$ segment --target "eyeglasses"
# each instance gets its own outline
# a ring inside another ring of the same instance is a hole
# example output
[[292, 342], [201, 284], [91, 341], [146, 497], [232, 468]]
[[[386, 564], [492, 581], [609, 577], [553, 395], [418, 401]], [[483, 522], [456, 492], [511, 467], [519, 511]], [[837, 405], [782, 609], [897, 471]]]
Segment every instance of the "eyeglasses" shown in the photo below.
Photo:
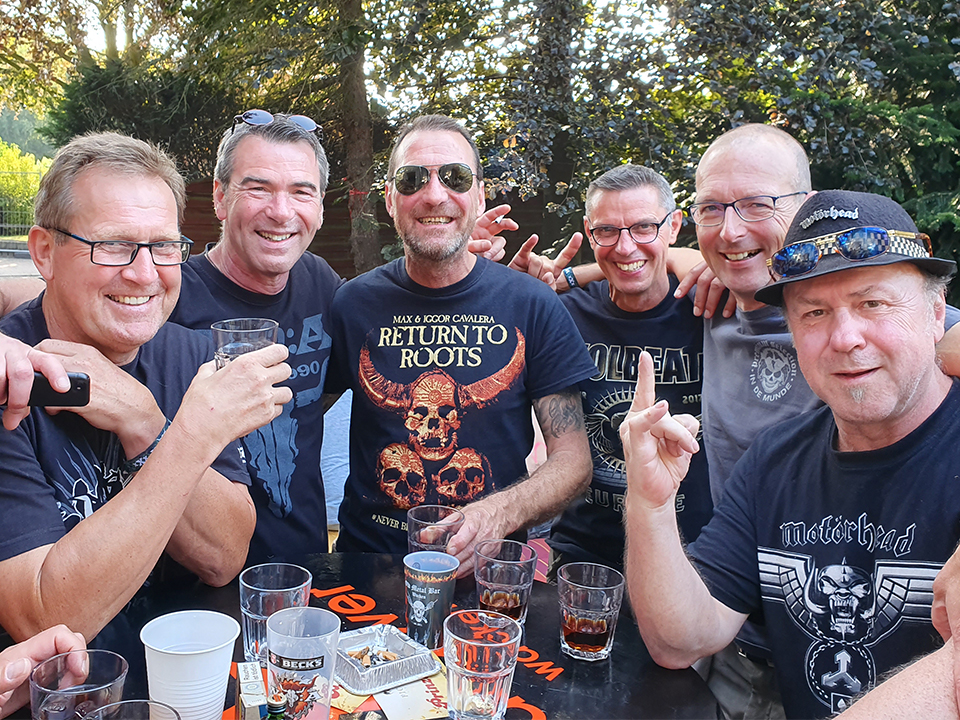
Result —
[[688, 212], [696, 225], [704, 227], [718, 226], [722, 224], [728, 207], [733, 207], [737, 215], [745, 222], [758, 222], [769, 219], [775, 215], [777, 201], [786, 198], [807, 195], [808, 191], [799, 191], [779, 196], [761, 195], [741, 198], [729, 203], [715, 202], [695, 203], [688, 207]]
[[933, 253], [929, 238], [926, 234], [897, 231], [876, 227], [860, 227], [826, 235], [807, 241], [798, 242], [784, 247], [767, 260], [768, 269], [774, 280], [801, 276], [814, 270], [824, 255], [839, 254], [849, 261], [862, 261], [891, 252], [915, 258], [931, 257]]
[[659, 222], [640, 222], [628, 227], [598, 226], [589, 229], [590, 234], [596, 244], [600, 246], [613, 246], [618, 243], [622, 232], [626, 230], [633, 241], [638, 244], [648, 244], [657, 239], [661, 226], [677, 211], [671, 211]]
[[441, 183], [451, 190], [457, 193], [466, 193], [472, 188], [475, 175], [469, 166], [463, 163], [449, 163], [438, 166], [427, 166], [408, 165], [399, 167], [394, 176], [393, 181], [397, 191], [404, 195], [413, 195], [429, 183], [431, 170], [435, 170]]
[[[234, 117], [233, 125], [231, 129], [231, 134], [235, 129], [237, 124], [241, 122], [253, 126], [259, 126], [271, 124], [277, 119], [270, 113], [264, 110], [258, 109], [252, 109]], [[306, 132], [312, 132], [316, 134], [321, 144], [323, 140], [323, 131], [321, 126], [316, 123], [313, 119], [302, 115], [291, 115], [284, 118]]]
[[86, 244], [91, 247], [91, 262], [96, 265], [105, 266], [126, 266], [133, 263], [140, 249], [147, 248], [155, 265], [160, 266], [170, 266], [182, 264], [188, 259], [193, 242], [181, 234], [181, 239], [177, 241], [160, 241], [152, 243], [139, 243], [127, 241], [91, 241], [84, 238], [53, 227], [54, 231]]

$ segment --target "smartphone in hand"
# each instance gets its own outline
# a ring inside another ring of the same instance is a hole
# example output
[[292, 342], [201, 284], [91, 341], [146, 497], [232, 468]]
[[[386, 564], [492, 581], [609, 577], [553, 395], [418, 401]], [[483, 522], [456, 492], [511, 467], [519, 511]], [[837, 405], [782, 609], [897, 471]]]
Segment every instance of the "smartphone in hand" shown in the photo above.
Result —
[[48, 379], [39, 371], [35, 371], [33, 383], [29, 401], [29, 405], [33, 407], [80, 407], [88, 404], [90, 392], [89, 378], [88, 374], [71, 372], [67, 374], [70, 381], [70, 389], [62, 393], [53, 389]]

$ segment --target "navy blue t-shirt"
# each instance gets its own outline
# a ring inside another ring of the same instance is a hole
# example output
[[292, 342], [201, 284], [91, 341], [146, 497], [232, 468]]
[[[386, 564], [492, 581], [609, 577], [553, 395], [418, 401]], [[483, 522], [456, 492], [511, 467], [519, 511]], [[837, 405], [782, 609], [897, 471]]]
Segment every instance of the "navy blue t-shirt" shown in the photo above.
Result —
[[[0, 528], [0, 560], [11, 558], [38, 547], [56, 542], [80, 522], [121, 491], [130, 478], [120, 470], [126, 459], [118, 437], [113, 433], [93, 427], [78, 414], [66, 410], [51, 416], [43, 408], [34, 408], [15, 431], [0, 431]], [[175, 324], [165, 323], [151, 340], [140, 348], [135, 359], [121, 368], [150, 390], [163, 414], [169, 419], [173, 418], [198, 368], [212, 356], [213, 348], [210, 340]], [[0, 320], [0, 332], [34, 346], [49, 336], [41, 305], [43, 294]], [[244, 466], [239, 444], [230, 443], [211, 467], [232, 481], [250, 485], [249, 474]]]
[[535, 279], [481, 258], [466, 278], [448, 287], [431, 290], [410, 280], [402, 258], [349, 281], [338, 292], [333, 305], [333, 351], [328, 386], [330, 393], [353, 389], [349, 475], [340, 512], [340, 549], [401, 553], [406, 551], [406, 509], [419, 504], [465, 505], [513, 483], [526, 474], [525, 459], [533, 446], [532, 402], [571, 387], [596, 372], [575, 325], [554, 292]]
[[211, 264], [206, 255], [193, 255], [183, 267], [181, 298], [170, 320], [211, 335], [210, 324], [223, 319], [250, 317], [274, 319], [279, 323], [278, 341], [288, 346], [292, 377], [282, 384], [292, 389], [294, 398], [271, 423], [241, 439], [252, 481], [251, 495], [257, 510], [257, 523], [246, 565], [277, 561], [295, 561], [310, 553], [327, 552], [328, 540], [324, 490], [320, 469], [320, 451], [323, 432], [323, 405], [321, 398], [330, 352], [329, 311], [334, 293], [343, 281], [323, 259], [306, 252], [291, 269], [285, 288], [274, 296], [255, 293], [236, 285]]
[[930, 621], [933, 579], [960, 541], [960, 476], [957, 471], [957, 455], [960, 444], [960, 387], [955, 381], [943, 403], [921, 426], [893, 445], [870, 452], [840, 452], [834, 449], [837, 433], [831, 410], [825, 407], [779, 424], [760, 434], [737, 465], [714, 516], [688, 551], [714, 597], [737, 612], [748, 613], [762, 607], [787, 716], [797, 718], [823, 717], [843, 708], [852, 696], [871, 687], [879, 675], [943, 644]]
[[[608, 280], [562, 294], [561, 299], [579, 329], [595, 365], [595, 375], [579, 383], [586, 426], [591, 448], [594, 474], [587, 495], [574, 501], [554, 524], [548, 544], [563, 557], [563, 562], [595, 562], [621, 569], [623, 564], [624, 536], [622, 516], [626, 483], [623, 448], [618, 429], [632, 403], [636, 386], [638, 357], [644, 349], [652, 355], [656, 377], [657, 400], [667, 399], [671, 412], [700, 416], [703, 337], [703, 320], [693, 315], [691, 299], [672, 297], [678, 280], [670, 275], [670, 290], [657, 306], [641, 313], [622, 310], [610, 298]], [[693, 541], [712, 514], [706, 456], [702, 452], [695, 454], [677, 495], [677, 519], [685, 540]]]

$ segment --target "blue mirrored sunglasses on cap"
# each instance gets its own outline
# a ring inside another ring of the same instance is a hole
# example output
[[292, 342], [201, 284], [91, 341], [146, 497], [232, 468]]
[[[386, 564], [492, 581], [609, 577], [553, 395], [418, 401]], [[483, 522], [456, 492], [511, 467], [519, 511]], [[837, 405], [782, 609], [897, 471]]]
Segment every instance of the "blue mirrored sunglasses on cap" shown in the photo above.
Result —
[[846, 259], [854, 262], [866, 260], [891, 252], [915, 258], [924, 258], [933, 256], [929, 237], [921, 233], [904, 232], [876, 227], [853, 228], [785, 246], [767, 260], [768, 270], [775, 281], [801, 276], [814, 270], [824, 255], [839, 254]]

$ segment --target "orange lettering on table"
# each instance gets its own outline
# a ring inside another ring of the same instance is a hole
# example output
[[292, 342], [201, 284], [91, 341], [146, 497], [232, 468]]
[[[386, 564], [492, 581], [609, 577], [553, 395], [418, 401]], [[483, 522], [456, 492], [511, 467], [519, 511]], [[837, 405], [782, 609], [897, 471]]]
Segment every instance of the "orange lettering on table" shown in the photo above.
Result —
[[311, 589], [310, 594], [319, 599], [341, 593], [346, 593], [354, 590], [354, 587], [350, 585], [346, 585], [326, 590]]
[[372, 611], [376, 606], [376, 602], [369, 596], [353, 593], [347, 593], [331, 598], [328, 605], [332, 611], [347, 615], [356, 615]]
[[513, 696], [508, 699], [507, 708], [525, 710], [530, 716], [531, 720], [547, 720], [546, 714], [540, 709], [527, 703], [521, 698], [517, 696]]

